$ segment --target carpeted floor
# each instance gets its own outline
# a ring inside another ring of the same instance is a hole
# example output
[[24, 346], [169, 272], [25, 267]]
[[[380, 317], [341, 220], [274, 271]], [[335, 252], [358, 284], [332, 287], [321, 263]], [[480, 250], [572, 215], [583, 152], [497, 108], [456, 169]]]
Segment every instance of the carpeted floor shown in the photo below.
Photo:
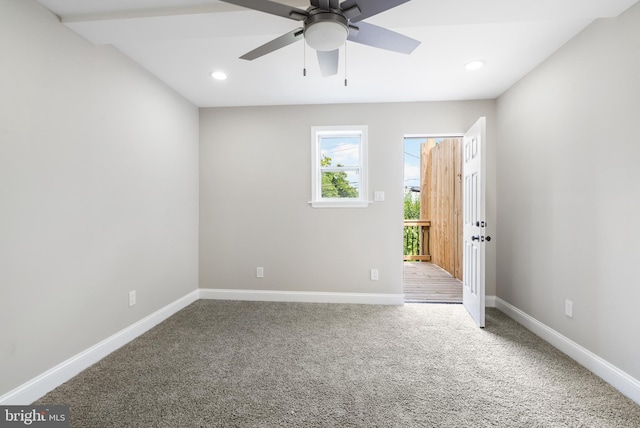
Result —
[[493, 308], [487, 311], [486, 329], [477, 329], [461, 305], [407, 304], [401, 307], [387, 306], [211, 301], [201, 299], [40, 399], [37, 404], [70, 404], [72, 427], [483, 427], [640, 427], [640, 406]]

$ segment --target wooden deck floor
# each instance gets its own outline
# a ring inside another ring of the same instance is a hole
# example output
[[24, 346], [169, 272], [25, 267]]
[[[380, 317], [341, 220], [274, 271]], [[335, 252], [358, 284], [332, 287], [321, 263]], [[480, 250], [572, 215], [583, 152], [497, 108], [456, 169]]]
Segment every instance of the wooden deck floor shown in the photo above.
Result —
[[404, 285], [405, 301], [409, 302], [454, 303], [462, 303], [462, 282], [455, 278], [435, 264], [426, 262], [404, 262]]

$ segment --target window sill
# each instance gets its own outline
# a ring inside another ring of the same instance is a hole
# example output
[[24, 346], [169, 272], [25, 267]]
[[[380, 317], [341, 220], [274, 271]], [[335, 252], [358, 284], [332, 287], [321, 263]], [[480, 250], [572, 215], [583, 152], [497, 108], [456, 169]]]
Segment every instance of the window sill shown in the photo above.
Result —
[[352, 201], [311, 201], [309, 202], [313, 208], [367, 208], [370, 203], [369, 201], [357, 200]]

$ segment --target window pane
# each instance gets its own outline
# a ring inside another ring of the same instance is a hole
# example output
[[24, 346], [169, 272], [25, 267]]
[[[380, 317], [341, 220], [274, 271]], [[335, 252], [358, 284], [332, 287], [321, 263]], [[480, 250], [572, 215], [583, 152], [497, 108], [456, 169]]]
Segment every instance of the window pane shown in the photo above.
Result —
[[320, 136], [321, 166], [325, 167], [332, 166], [358, 167], [360, 164], [360, 135], [348, 135], [344, 136]]
[[322, 179], [322, 198], [359, 198], [359, 179], [357, 171], [349, 170], [350, 171], [338, 172], [328, 172], [324, 171], [321, 173]]

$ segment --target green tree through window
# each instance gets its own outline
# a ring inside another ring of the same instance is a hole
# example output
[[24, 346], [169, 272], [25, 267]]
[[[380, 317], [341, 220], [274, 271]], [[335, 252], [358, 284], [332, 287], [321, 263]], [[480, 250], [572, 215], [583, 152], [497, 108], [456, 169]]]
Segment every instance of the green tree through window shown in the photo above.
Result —
[[[326, 172], [322, 172], [322, 198], [358, 198], [358, 189], [350, 185], [347, 177], [347, 173], [343, 172]], [[332, 159], [323, 154], [321, 161], [321, 167], [326, 167], [331, 165]], [[344, 165], [338, 164], [338, 168]]]

